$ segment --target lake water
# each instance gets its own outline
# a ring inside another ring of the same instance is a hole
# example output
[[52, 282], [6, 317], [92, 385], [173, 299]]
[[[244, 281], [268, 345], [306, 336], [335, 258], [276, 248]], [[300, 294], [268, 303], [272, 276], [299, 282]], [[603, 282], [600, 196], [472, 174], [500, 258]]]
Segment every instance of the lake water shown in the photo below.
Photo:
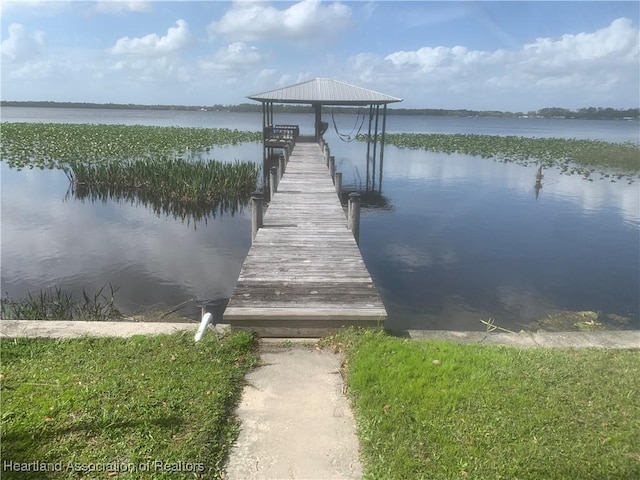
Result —
[[[640, 194], [638, 183], [616, 182], [596, 176], [592, 182], [551, 169], [544, 171], [543, 187], [536, 199], [534, 188], [537, 169], [462, 155], [450, 155], [386, 146], [382, 187], [383, 205], [362, 210], [360, 250], [389, 311], [388, 328], [483, 330], [481, 319], [493, 318], [499, 326], [520, 329], [531, 321], [560, 310], [593, 311], [630, 317], [632, 328], [639, 328], [640, 282]], [[67, 196], [68, 180], [61, 171], [16, 170], [0, 165], [2, 196], [2, 292], [15, 297], [55, 285], [76, 292], [97, 290], [108, 281], [118, 287], [117, 304], [126, 313], [152, 308], [168, 309], [190, 299], [222, 306], [231, 294], [250, 243], [250, 213], [219, 214], [195, 225], [125, 201], [85, 202]], [[388, 132], [465, 133], [599, 139], [616, 142], [639, 141], [638, 122], [388, 116]], [[2, 121], [169, 125], [260, 130], [262, 114], [170, 111], [2, 108]], [[365, 170], [366, 144], [341, 142], [331, 126], [326, 136], [348, 189], [359, 185]], [[212, 155], [219, 160], [261, 160], [261, 144], [252, 143], [213, 149]], [[312, 114], [276, 115], [276, 123], [299, 123], [303, 133], [312, 131]], [[336, 115], [339, 131], [349, 133], [359, 124], [355, 115]], [[182, 311], [197, 320], [195, 302]]]

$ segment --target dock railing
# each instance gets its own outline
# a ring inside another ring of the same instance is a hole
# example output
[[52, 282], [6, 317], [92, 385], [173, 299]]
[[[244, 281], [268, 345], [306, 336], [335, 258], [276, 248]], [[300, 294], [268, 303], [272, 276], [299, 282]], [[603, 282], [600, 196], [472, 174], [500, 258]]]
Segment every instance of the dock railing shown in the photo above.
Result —
[[288, 125], [284, 124], [282, 125], [269, 125], [264, 128], [264, 136], [265, 140], [291, 140], [295, 141], [299, 135], [299, 125]]

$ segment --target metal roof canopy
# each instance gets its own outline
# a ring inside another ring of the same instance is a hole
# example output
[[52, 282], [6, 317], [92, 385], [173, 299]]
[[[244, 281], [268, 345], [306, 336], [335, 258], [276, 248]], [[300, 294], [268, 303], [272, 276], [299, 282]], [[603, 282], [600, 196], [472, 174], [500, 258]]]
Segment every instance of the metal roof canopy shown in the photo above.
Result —
[[402, 101], [402, 99], [332, 79], [324, 78], [317, 78], [312, 80], [273, 90], [249, 96], [247, 98], [265, 103], [286, 103], [309, 104], [353, 106], [380, 105]]

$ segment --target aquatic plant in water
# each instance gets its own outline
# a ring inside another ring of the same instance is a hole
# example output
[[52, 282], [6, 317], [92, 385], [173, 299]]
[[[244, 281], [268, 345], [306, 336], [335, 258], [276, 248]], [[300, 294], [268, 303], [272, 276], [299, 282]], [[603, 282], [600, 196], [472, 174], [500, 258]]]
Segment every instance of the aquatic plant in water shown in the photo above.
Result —
[[234, 213], [247, 203], [251, 192], [255, 189], [260, 170], [257, 164], [237, 161], [233, 163], [208, 162], [203, 160], [191, 161], [177, 158], [157, 161], [139, 160], [116, 162], [84, 163], [73, 163], [63, 167], [71, 183], [68, 194], [82, 200], [103, 201], [109, 199], [126, 200], [132, 203], [151, 207], [156, 214], [172, 215], [183, 220], [198, 222], [215, 216], [217, 211]]
[[72, 184], [79, 188], [110, 189], [109, 192], [142, 192], [175, 202], [187, 204], [195, 204], [203, 202], [217, 202], [224, 198], [234, 198], [248, 195], [255, 187], [260, 169], [256, 164], [237, 161], [233, 163], [209, 162], [201, 160], [190, 161], [179, 158], [165, 158], [157, 160], [141, 160], [101, 162], [96, 163], [74, 162], [64, 166], [63, 169]]
[[32, 123], [2, 123], [1, 159], [14, 168], [59, 168], [65, 172], [70, 181], [70, 194], [82, 200], [123, 199], [150, 207], [157, 213], [172, 214], [183, 219], [197, 221], [213, 216], [218, 210], [234, 212], [247, 203], [251, 191], [255, 189], [261, 167], [249, 162], [224, 163], [203, 160], [197, 156], [215, 145], [227, 145], [261, 140], [262, 136], [259, 132], [247, 132], [225, 129], [108, 125]]
[[262, 139], [262, 133], [224, 129], [219, 129], [130, 125], [61, 124], [47, 123], [11, 123], [5, 122], [0, 125], [2, 140], [0, 147], [0, 158], [14, 168], [53, 168], [64, 164], [80, 162], [89, 163], [109, 161], [150, 160], [154, 159], [187, 156], [194, 153], [205, 151], [216, 145], [230, 145], [245, 142], [256, 142]]
[[0, 319], [27, 320], [74, 320], [97, 321], [107, 321], [120, 318], [123, 316], [115, 306], [115, 293], [119, 290], [108, 283], [109, 290], [107, 294], [105, 285], [91, 296], [83, 288], [81, 300], [75, 299], [72, 294], [57, 287], [41, 290], [37, 293], [28, 292], [26, 296], [18, 299], [11, 298], [6, 294], [0, 301]]
[[[385, 143], [402, 148], [422, 149], [436, 152], [465, 154], [485, 158], [492, 158], [502, 162], [511, 162], [526, 166], [540, 162], [545, 168], [555, 166], [563, 173], [583, 175], [587, 179], [598, 169], [604, 178], [619, 179], [625, 178], [630, 181], [634, 178], [640, 178], [640, 145], [632, 142], [620, 143], [613, 143], [596, 140], [588, 140], [553, 138], [536, 138], [513, 136], [498, 136], [471, 134], [442, 134], [399, 133], [385, 135]], [[359, 135], [359, 140], [366, 141], [366, 135]]]

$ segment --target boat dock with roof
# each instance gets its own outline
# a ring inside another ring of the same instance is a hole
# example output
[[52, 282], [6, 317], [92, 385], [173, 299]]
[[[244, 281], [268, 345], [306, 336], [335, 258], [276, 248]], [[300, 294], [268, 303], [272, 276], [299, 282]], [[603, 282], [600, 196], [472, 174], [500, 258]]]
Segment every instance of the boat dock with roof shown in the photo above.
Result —
[[[263, 103], [263, 125], [265, 153], [277, 149], [283, 150], [278, 169], [272, 168], [268, 207], [262, 220], [262, 207], [256, 194], [253, 209], [255, 229], [253, 243], [244, 262], [237, 284], [224, 314], [225, 321], [235, 330], [252, 330], [262, 336], [297, 337], [321, 336], [346, 326], [383, 327], [387, 313], [358, 248], [357, 217], [359, 213], [357, 194], [351, 199], [347, 216], [342, 203], [341, 174], [337, 173], [322, 135], [326, 127], [321, 118], [322, 105], [348, 105], [369, 106], [371, 115], [376, 115], [376, 135], [380, 108], [400, 99], [330, 79], [317, 79], [290, 87], [248, 97]], [[315, 113], [314, 135], [302, 136], [298, 125], [278, 125], [273, 123], [273, 103], [300, 103], [313, 105]]]

